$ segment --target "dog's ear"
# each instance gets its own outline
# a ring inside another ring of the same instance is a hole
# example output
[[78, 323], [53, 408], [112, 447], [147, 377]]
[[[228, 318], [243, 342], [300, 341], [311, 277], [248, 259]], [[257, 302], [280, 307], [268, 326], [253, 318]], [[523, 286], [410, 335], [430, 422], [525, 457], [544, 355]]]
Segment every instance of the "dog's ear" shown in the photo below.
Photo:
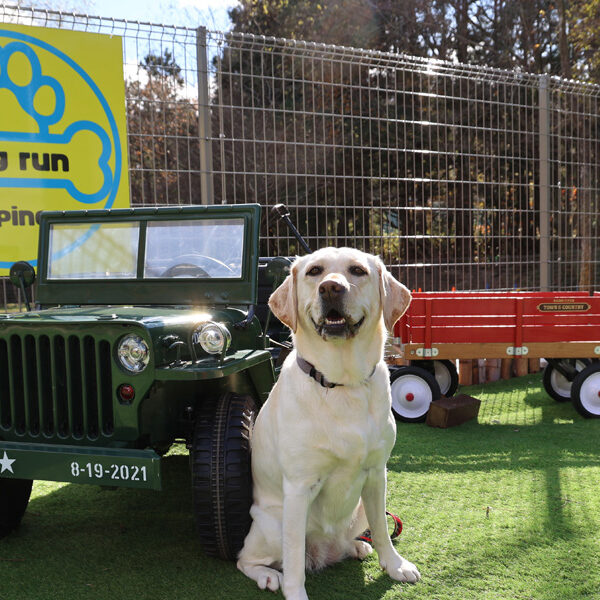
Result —
[[291, 271], [284, 281], [271, 295], [268, 303], [271, 310], [275, 316], [295, 333], [297, 328], [297, 315], [296, 270], [293, 265]]
[[407, 310], [412, 298], [410, 291], [403, 285], [396, 280], [387, 270], [381, 261], [379, 265], [380, 273], [380, 294], [384, 319], [386, 327], [391, 332], [395, 324]]

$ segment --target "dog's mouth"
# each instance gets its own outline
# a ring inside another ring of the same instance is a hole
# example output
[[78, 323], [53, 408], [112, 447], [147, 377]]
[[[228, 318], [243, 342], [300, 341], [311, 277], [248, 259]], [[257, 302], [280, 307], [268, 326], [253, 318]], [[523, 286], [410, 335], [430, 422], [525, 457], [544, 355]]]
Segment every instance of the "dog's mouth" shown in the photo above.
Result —
[[313, 320], [313, 324], [321, 337], [351, 337], [355, 335], [364, 321], [364, 315], [360, 320], [355, 322], [348, 316], [342, 314], [335, 309], [330, 309], [323, 318], [320, 319], [318, 323]]

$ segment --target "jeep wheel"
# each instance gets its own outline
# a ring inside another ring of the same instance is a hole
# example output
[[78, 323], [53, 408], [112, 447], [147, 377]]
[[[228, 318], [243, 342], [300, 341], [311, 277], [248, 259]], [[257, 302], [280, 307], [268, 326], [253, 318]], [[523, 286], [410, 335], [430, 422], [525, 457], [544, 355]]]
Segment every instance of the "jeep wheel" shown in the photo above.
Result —
[[200, 541], [207, 554], [216, 557], [233, 560], [240, 551], [251, 524], [250, 509], [252, 502], [252, 484], [250, 454], [250, 438], [257, 411], [254, 399], [250, 396], [242, 396], [226, 392], [218, 398], [203, 401], [196, 419], [190, 455], [194, 514]]
[[19, 526], [23, 517], [28, 504], [32, 488], [32, 480], [26, 479], [16, 479], [0, 478], [0, 538], [4, 537]]

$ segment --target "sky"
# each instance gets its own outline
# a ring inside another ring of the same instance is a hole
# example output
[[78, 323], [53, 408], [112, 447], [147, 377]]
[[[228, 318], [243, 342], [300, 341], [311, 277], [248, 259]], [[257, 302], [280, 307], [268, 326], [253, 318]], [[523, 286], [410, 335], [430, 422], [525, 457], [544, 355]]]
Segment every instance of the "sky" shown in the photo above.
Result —
[[[39, 0], [31, 4], [43, 9], [58, 10], [107, 18], [124, 19], [128, 21], [190, 27], [194, 28], [202, 26], [215, 31], [228, 31], [232, 26], [226, 11], [238, 4], [238, 0]], [[145, 52], [160, 52], [157, 46], [146, 48], [136, 48], [135, 38], [123, 37], [126, 58], [124, 69], [126, 79], [135, 79], [143, 81], [146, 73], [138, 67]], [[177, 62], [182, 66], [189, 64], [181, 54], [183, 46], [177, 45], [171, 49]], [[185, 86], [178, 93], [192, 96], [196, 95], [195, 82], [189, 90], [187, 80]], [[209, 47], [209, 62], [211, 58], [211, 47]], [[183, 76], [187, 78], [185, 71]]]
[[48, 0], [42, 4], [48, 8], [55, 8], [97, 16], [119, 18], [133, 21], [150, 22], [169, 25], [177, 25], [193, 27], [204, 26], [212, 30], [224, 31], [229, 29], [231, 24], [226, 11], [237, 4], [237, 0], [65, 0]]

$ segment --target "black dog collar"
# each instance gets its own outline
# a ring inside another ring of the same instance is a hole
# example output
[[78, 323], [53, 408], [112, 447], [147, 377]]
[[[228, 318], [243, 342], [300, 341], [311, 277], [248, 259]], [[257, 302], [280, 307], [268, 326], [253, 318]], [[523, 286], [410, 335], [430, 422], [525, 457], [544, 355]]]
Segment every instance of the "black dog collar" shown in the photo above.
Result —
[[[332, 388], [340, 386], [344, 384], [340, 384], [329, 382], [321, 372], [316, 370], [316, 368], [310, 363], [301, 357], [297, 353], [296, 357], [296, 361], [301, 370], [307, 374], [323, 387], [328, 388]], [[369, 377], [365, 379], [365, 383], [374, 373], [376, 369], [377, 365], [375, 365]]]
[[310, 363], [298, 355], [297, 354], [296, 359], [297, 363], [301, 370], [310, 376], [322, 386], [326, 388], [332, 388], [344, 384], [339, 384], [333, 383], [328, 381], [321, 372], [317, 371], [315, 367]]

